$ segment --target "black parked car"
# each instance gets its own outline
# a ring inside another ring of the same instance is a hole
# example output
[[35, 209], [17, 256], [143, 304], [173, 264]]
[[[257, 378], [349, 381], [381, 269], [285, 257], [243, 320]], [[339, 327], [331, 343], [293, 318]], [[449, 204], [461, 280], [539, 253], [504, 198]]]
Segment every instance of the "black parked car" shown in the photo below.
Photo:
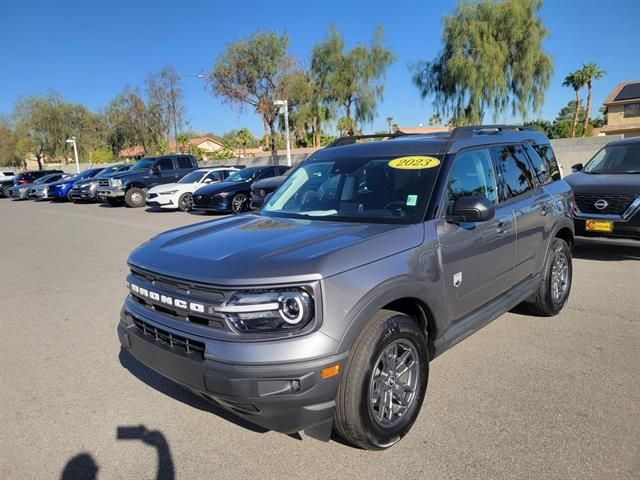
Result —
[[103, 169], [97, 176], [76, 182], [71, 189], [69, 193], [70, 198], [75, 202], [84, 201], [90, 202], [93, 201], [100, 201], [104, 200], [97, 196], [97, 188], [101, 179], [108, 179], [117, 174], [128, 171], [132, 166], [132, 164], [115, 164]]
[[117, 205], [123, 202], [130, 207], [141, 207], [145, 206], [146, 193], [148, 189], [159, 185], [176, 182], [188, 173], [198, 168], [198, 164], [195, 156], [183, 154], [168, 154], [163, 156], [143, 158], [137, 162], [126, 172], [116, 174], [107, 179], [101, 179], [98, 184], [97, 195], [104, 198], [110, 205]]
[[264, 179], [279, 176], [286, 172], [290, 167], [284, 166], [257, 166], [242, 169], [228, 177], [225, 181], [203, 187], [195, 191], [193, 197], [194, 202], [193, 209], [223, 213], [229, 212], [240, 213], [249, 210], [250, 189], [253, 182]]
[[575, 225], [576, 235], [587, 236], [626, 237], [640, 240], [640, 136], [609, 143], [603, 148], [585, 165], [577, 164], [572, 167], [574, 173], [566, 177], [566, 181], [573, 187], [576, 202]]
[[287, 175], [284, 175], [258, 180], [251, 185], [250, 209], [258, 209], [264, 204], [265, 197], [277, 189], [286, 179]]
[[37, 179], [49, 174], [58, 173], [63, 173], [62, 170], [51, 169], [49, 170], [39, 170], [20, 173], [12, 178], [11, 180], [0, 182], [0, 192], [2, 192], [3, 196], [8, 197], [8, 193], [9, 189], [15, 186], [32, 183]]

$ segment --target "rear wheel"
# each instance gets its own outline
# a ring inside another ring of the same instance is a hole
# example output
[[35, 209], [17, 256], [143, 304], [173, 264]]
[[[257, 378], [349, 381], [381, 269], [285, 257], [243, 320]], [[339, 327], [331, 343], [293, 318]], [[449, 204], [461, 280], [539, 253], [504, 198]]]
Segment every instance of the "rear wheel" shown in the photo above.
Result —
[[248, 207], [248, 198], [246, 194], [242, 193], [238, 193], [233, 197], [232, 202], [232, 210], [234, 214], [243, 213]]
[[349, 443], [364, 449], [378, 450], [390, 447], [404, 437], [415, 421], [422, 405], [428, 381], [428, 356], [426, 336], [412, 318], [392, 311], [382, 310], [373, 317], [356, 342], [342, 377], [336, 400], [336, 413], [334, 425], [338, 434]]
[[145, 206], [145, 195], [146, 193], [144, 189], [135, 187], [132, 187], [126, 192], [125, 197], [125, 202], [128, 207], [135, 208], [139, 208]]
[[71, 202], [75, 202], [74, 201], [71, 195], [71, 191], [69, 191], [66, 195], [67, 201]]
[[550, 248], [545, 264], [543, 272], [543, 279], [537, 291], [532, 298], [528, 300], [525, 304], [532, 313], [543, 316], [553, 316], [559, 313], [563, 308], [569, 296], [572, 282], [572, 260], [571, 251], [567, 243], [563, 240], [559, 238], [554, 238], [551, 243]]
[[178, 206], [181, 211], [187, 212], [192, 210], [193, 206], [193, 197], [191, 193], [185, 193], [180, 196], [178, 203]]
[[9, 198], [9, 191], [12, 186], [6, 186], [3, 190], [2, 192], [4, 196], [4, 197]]

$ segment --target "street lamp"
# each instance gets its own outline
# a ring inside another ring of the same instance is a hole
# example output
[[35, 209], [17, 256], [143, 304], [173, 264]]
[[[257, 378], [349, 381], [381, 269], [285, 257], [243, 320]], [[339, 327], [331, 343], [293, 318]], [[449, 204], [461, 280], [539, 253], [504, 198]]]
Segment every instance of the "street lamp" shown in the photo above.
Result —
[[72, 144], [73, 146], [74, 153], [77, 170], [77, 173], [80, 173], [79, 161], [78, 156], [76, 141], [76, 138], [77, 137], [73, 136], [65, 141], [68, 144]]
[[275, 100], [274, 105], [280, 107], [280, 112], [284, 111], [284, 119], [286, 127], [285, 134], [286, 141], [287, 163], [288, 166], [291, 166], [290, 138], [289, 134], [288, 111], [288, 100]]

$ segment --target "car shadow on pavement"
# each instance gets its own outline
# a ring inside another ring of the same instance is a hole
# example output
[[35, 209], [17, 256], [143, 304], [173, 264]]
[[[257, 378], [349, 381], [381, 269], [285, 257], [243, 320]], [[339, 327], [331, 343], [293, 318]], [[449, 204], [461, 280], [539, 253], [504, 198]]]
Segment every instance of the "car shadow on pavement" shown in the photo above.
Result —
[[162, 214], [169, 214], [179, 212], [179, 210], [177, 209], [168, 209], [152, 207], [147, 207], [145, 210], [146, 213], [150, 213], [155, 214], [159, 213]]
[[601, 261], [607, 261], [640, 260], [640, 243], [632, 240], [624, 241], [616, 240], [612, 241], [597, 239], [598, 240], [584, 239], [577, 239], [574, 248], [573, 257], [579, 259]]
[[[144, 444], [152, 447], [156, 450], [157, 458], [157, 463], [156, 480], [175, 480], [175, 467], [168, 442], [163, 433], [157, 430], [149, 430], [143, 425], [135, 425], [133, 426], [118, 426], [116, 432], [116, 440], [135, 440], [140, 441]], [[61, 480], [96, 480], [99, 467], [91, 454], [85, 452], [81, 452], [70, 459], [65, 466], [60, 477]]]
[[120, 350], [119, 358], [121, 365], [141, 381], [158, 391], [172, 398], [197, 409], [211, 413], [227, 421], [256, 433], [265, 433], [270, 431], [266, 429], [253, 424], [231, 413], [212, 402], [208, 401], [192, 392], [182, 387], [145, 366], [124, 349]]

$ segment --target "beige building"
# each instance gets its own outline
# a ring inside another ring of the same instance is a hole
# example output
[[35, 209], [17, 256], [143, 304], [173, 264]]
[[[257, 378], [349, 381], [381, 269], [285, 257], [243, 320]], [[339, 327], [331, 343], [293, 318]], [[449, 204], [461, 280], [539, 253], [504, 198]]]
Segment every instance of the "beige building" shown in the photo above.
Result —
[[604, 104], [607, 108], [607, 124], [600, 129], [600, 134], [609, 135], [616, 135], [620, 134], [626, 137], [640, 136], [640, 80], [624, 82], [618, 85], [605, 100]]

